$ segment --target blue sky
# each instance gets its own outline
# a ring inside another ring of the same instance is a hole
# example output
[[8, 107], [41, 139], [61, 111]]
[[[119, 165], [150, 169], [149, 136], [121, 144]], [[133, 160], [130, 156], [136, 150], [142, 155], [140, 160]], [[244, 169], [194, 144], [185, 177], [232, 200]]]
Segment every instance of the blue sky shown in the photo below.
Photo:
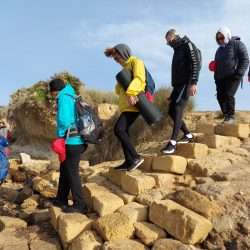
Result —
[[[40, 80], [46, 80], [55, 73], [67, 70], [80, 78], [88, 87], [103, 90], [112, 90], [115, 83], [114, 77], [119, 68], [113, 61], [104, 57], [103, 50], [107, 47], [122, 42], [127, 43], [136, 55], [143, 59], [159, 86], [170, 86], [170, 71], [172, 55], [172, 50], [165, 45], [164, 35], [167, 29], [174, 27], [182, 34], [187, 34], [203, 52], [203, 67], [200, 77], [198, 94], [196, 101], [198, 110], [213, 110], [218, 108], [215, 96], [215, 88], [212, 74], [207, 70], [207, 64], [213, 57], [217, 47], [214, 38], [217, 29], [221, 26], [226, 25], [230, 27], [234, 35], [239, 35], [250, 50], [250, 34], [249, 30], [250, 18], [249, 12], [250, 6], [250, 0], [212, 0], [208, 1], [190, 0], [178, 0], [174, 1], [158, 0], [94, 0], [90, 1], [76, 0], [45, 0], [41, 1], [27, 0], [10, 0], [1, 2], [0, 29], [1, 34], [0, 47], [0, 105], [6, 105], [9, 101], [9, 97], [17, 88], [28, 87]], [[250, 106], [249, 100], [250, 86], [245, 79], [244, 89], [237, 92], [237, 108], [248, 110]]]

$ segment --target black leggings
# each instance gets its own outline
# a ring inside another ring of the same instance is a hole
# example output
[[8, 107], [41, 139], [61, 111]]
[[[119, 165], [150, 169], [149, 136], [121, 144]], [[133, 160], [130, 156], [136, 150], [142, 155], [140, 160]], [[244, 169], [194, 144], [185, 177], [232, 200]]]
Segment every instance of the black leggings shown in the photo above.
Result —
[[174, 89], [171, 95], [171, 100], [169, 106], [169, 111], [168, 113], [173, 121], [173, 131], [171, 136], [171, 140], [177, 140], [179, 133], [180, 129], [185, 135], [189, 133], [190, 133], [184, 121], [183, 120], [183, 116], [184, 110], [188, 102], [188, 97], [187, 88], [186, 86], [184, 92], [182, 92], [183, 88], [183, 86], [181, 89], [177, 88]]
[[86, 150], [87, 146], [88, 145], [66, 145], [66, 159], [65, 161], [61, 163], [60, 168], [59, 187], [58, 185], [57, 199], [64, 204], [68, 204], [68, 197], [70, 190], [73, 198], [74, 206], [82, 208], [84, 205], [84, 203], [82, 195], [82, 188], [81, 181], [79, 173], [79, 169], [80, 155]]
[[131, 163], [137, 158], [139, 158], [139, 156], [136, 151], [133, 145], [131, 144], [129, 136], [129, 129], [131, 125], [135, 122], [139, 115], [139, 113], [137, 112], [123, 112], [120, 116], [115, 126], [114, 131], [115, 134], [120, 141], [122, 146], [126, 162]]
[[217, 99], [220, 106], [221, 110], [224, 115], [233, 116], [234, 116], [235, 112], [235, 97], [234, 97], [237, 91], [240, 84], [240, 80], [224, 79], [226, 80], [221, 80], [216, 82], [217, 92]]

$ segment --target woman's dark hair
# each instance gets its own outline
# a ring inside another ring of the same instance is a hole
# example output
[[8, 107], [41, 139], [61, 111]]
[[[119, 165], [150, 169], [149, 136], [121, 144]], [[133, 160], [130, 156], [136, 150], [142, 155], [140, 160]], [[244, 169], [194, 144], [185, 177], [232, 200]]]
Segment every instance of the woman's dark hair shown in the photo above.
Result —
[[49, 91], [51, 92], [58, 91], [62, 90], [65, 86], [65, 84], [63, 80], [56, 78], [58, 79], [54, 79], [49, 82]]

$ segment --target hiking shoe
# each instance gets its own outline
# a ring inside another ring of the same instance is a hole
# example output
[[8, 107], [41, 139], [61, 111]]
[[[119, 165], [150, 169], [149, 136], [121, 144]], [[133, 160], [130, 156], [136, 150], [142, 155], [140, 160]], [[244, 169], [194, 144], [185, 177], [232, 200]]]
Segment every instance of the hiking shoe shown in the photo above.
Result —
[[128, 171], [131, 171], [136, 169], [143, 164], [144, 160], [143, 158], [139, 158], [135, 160], [134, 161], [134, 162], [128, 166]]
[[64, 209], [65, 208], [68, 206], [68, 203], [65, 203], [55, 198], [56, 199], [47, 200], [43, 201], [43, 207], [45, 208], [49, 208], [54, 206], [57, 207]]
[[166, 155], [173, 154], [176, 150], [176, 142], [174, 143], [171, 139], [168, 143], [161, 151], [163, 154], [168, 154]]
[[234, 124], [235, 123], [235, 119], [232, 117], [231, 117], [225, 122], [223, 123], [228, 124]]
[[113, 169], [123, 171], [128, 171], [128, 164], [125, 160], [125, 162], [119, 166], [118, 166]]
[[72, 205], [74, 206], [68, 206], [63, 209], [63, 212], [68, 213], [78, 213], [85, 214], [89, 211], [88, 210], [86, 206], [82, 206], [80, 207], [76, 206]]
[[193, 141], [193, 136], [190, 132], [189, 134], [184, 135], [181, 139], [177, 141], [177, 144], [185, 144], [189, 143]]
[[224, 121], [223, 119], [222, 123], [227, 123], [229, 121], [230, 117], [231, 116], [225, 115], [224, 117]]

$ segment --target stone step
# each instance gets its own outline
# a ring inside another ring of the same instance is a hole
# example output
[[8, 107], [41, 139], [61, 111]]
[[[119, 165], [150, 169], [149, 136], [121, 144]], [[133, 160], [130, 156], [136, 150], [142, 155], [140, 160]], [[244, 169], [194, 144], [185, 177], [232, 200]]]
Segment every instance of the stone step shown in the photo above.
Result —
[[87, 183], [86, 185], [85, 183], [83, 190], [84, 198], [88, 206], [96, 212], [101, 216], [112, 213], [124, 205], [123, 199], [113, 193], [107, 188], [98, 184], [94, 183]]
[[176, 175], [168, 173], [147, 173], [147, 175], [153, 177], [155, 180], [156, 184], [156, 188], [162, 188], [173, 189], [175, 186], [176, 180], [178, 179], [178, 175]]
[[230, 167], [232, 164], [231, 160], [229, 159], [224, 159], [220, 157], [212, 155], [207, 155], [209, 156], [199, 159], [192, 159], [188, 160], [187, 173], [193, 175], [191, 176], [200, 177], [207, 177], [211, 176], [217, 171], [221, 169], [225, 169]]
[[171, 173], [180, 174], [184, 174], [186, 169], [187, 164], [187, 160], [183, 157], [175, 155], [170, 155], [168, 156], [162, 156], [154, 157], [152, 163], [152, 168], [155, 172], [156, 171]]
[[185, 245], [179, 241], [171, 239], [160, 239], [156, 241], [152, 249], [150, 250], [200, 250], [200, 248], [197, 248], [193, 246], [187, 245]]
[[149, 215], [150, 221], [166, 230], [170, 235], [184, 243], [189, 244], [195, 244], [203, 241], [207, 237], [208, 233], [212, 230], [213, 226], [211, 222], [207, 219], [196, 213], [186, 208], [171, 200], [164, 200], [155, 202], [150, 206], [150, 210]]
[[111, 241], [128, 239], [132, 237], [134, 233], [134, 229], [133, 222], [125, 215], [121, 213], [117, 212], [115, 212], [115, 213], [107, 215], [104, 216], [98, 219], [94, 222], [93, 227], [105, 241]]
[[149, 250], [146, 246], [139, 242], [135, 240], [127, 239], [123, 240], [118, 240], [110, 242], [106, 242], [103, 246], [102, 250], [136, 250]]
[[91, 228], [92, 224], [93, 221], [86, 216], [82, 214], [78, 213], [73, 213], [71, 214], [63, 214], [59, 215], [58, 220], [58, 231], [60, 238], [65, 245], [69, 243], [83, 232], [83, 231], [88, 230]]
[[178, 155], [187, 158], [192, 158], [196, 159], [206, 157], [208, 153], [208, 146], [204, 144], [198, 143], [189, 143], [187, 144], [178, 144], [177, 146], [176, 155]]
[[153, 202], [161, 200], [166, 199], [166, 198], [169, 194], [175, 192], [171, 189], [168, 189], [164, 187], [165, 188], [160, 188], [148, 190], [140, 194], [136, 197], [136, 201], [141, 204], [143, 204], [148, 206], [152, 205]]
[[154, 178], [150, 176], [148, 176], [138, 171], [134, 171], [132, 172], [127, 172], [122, 175], [122, 181], [121, 185], [123, 190], [128, 193], [133, 195], [137, 195], [149, 189], [150, 189], [154, 188], [156, 184]]
[[165, 237], [167, 236], [165, 231], [156, 225], [153, 224], [148, 222], [138, 222], [134, 224], [135, 230], [135, 235], [140, 239], [142, 243], [148, 246], [152, 246], [156, 240], [163, 238], [167, 238]]
[[196, 132], [198, 133], [202, 133], [206, 135], [215, 135], [215, 134], [219, 135], [235, 137], [240, 138], [248, 138], [250, 133], [250, 129], [249, 124], [235, 123], [237, 124], [221, 124], [209, 123], [201, 122], [196, 125]]
[[196, 141], [200, 143], [206, 144], [209, 148], [222, 148], [235, 147], [239, 147], [241, 144], [241, 140], [236, 137], [229, 136], [215, 135], [201, 135], [196, 137]]
[[250, 133], [250, 129], [249, 124], [220, 124], [215, 127], [215, 133], [221, 135], [225, 136], [229, 136], [243, 138], [248, 138]]
[[148, 207], [147, 205], [143, 205], [136, 202], [132, 202], [127, 204], [126, 205], [121, 207], [118, 211], [119, 212], [127, 216], [131, 221], [135, 223], [135, 222], [142, 221], [147, 221], [148, 219]]
[[101, 247], [103, 243], [102, 239], [98, 236], [96, 232], [92, 230], [87, 230], [82, 233], [75, 239], [74, 239], [70, 245], [69, 250], [83, 250], [81, 249], [88, 250], [101, 249]]
[[216, 216], [221, 213], [221, 209], [215, 203], [215, 202], [210, 201], [207, 197], [199, 193], [188, 188], [186, 188], [186, 189], [178, 191], [170, 195], [169, 198], [183, 206], [211, 220], [214, 216]]
[[215, 133], [215, 129], [216, 125], [215, 123], [211, 123], [199, 122], [198, 124], [197, 122], [196, 129], [196, 133], [201, 133], [207, 135], [214, 135]]

